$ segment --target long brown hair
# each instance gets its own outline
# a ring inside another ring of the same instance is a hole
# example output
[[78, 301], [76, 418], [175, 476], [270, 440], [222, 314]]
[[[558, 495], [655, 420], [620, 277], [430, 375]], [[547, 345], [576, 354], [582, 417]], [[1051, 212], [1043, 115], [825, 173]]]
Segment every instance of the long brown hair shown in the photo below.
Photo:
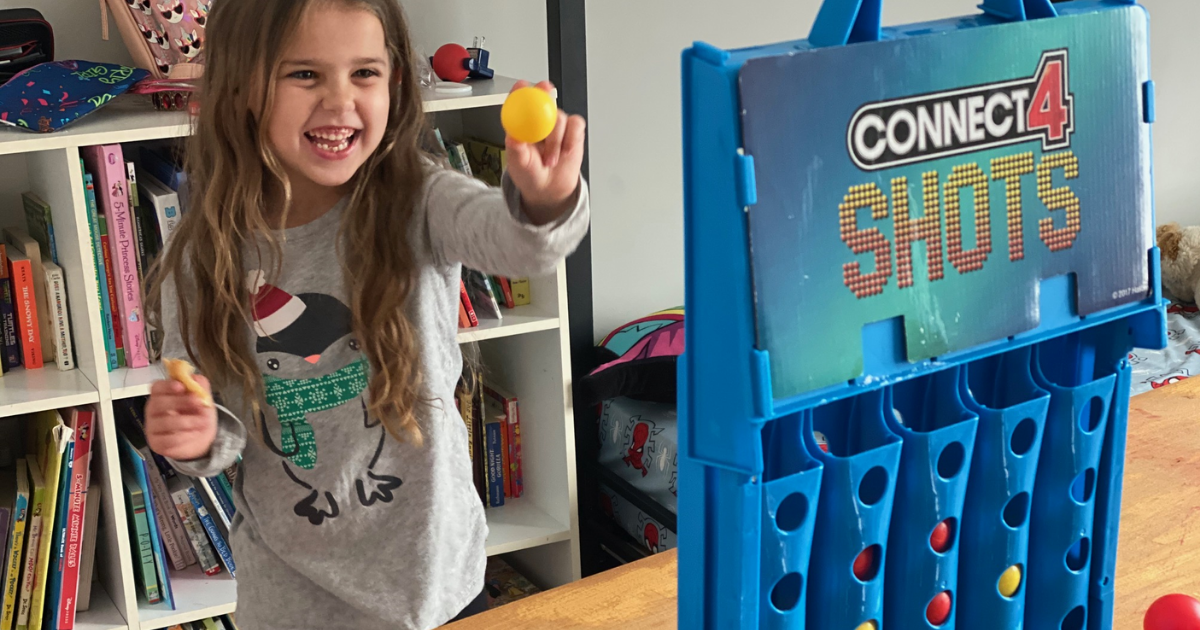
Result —
[[[236, 0], [216, 2], [209, 19], [205, 41], [206, 69], [198, 95], [200, 106], [186, 149], [185, 168], [191, 185], [187, 212], [154, 269], [149, 314], [162, 331], [162, 282], [175, 282], [179, 332], [191, 361], [210, 379], [216, 391], [240, 387], [255, 420], [264, 408], [264, 385], [250, 347], [251, 299], [247, 287], [243, 245], [267, 241], [275, 266], [267, 281], [278, 278], [282, 250], [265, 208], [268, 190], [282, 190], [285, 202], [291, 202], [291, 186], [280, 162], [271, 149], [266, 134], [274, 97], [273, 77], [278, 73], [284, 47], [297, 30], [305, 11], [316, 4], [344, 4], [373, 12], [382, 22], [395, 80], [383, 141], [357, 173], [341, 227], [339, 251], [351, 304], [353, 330], [370, 364], [369, 410], [396, 439], [422, 442], [415, 412], [420, 397], [421, 373], [413, 326], [404, 309], [415, 282], [413, 258], [406, 233], [425, 178], [421, 144], [427, 133], [416, 70], [416, 56], [401, 7], [396, 0]], [[284, 204], [282, 222], [286, 224], [288, 203]]]

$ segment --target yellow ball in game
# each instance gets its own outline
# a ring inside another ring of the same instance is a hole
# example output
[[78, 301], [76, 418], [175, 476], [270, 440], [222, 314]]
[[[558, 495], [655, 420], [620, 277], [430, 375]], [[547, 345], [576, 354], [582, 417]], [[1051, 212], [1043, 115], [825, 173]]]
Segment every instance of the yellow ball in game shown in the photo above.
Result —
[[873, 620], [862, 623], [862, 624], [855, 629], [857, 630], [878, 630], [877, 623]]
[[550, 135], [556, 125], [558, 114], [558, 109], [554, 100], [549, 93], [542, 89], [530, 86], [513, 91], [508, 97], [502, 107], [501, 114], [501, 122], [508, 135], [521, 142], [528, 143], [540, 142]]
[[1013, 565], [1006, 570], [1000, 578], [998, 588], [1001, 595], [1010, 598], [1017, 593], [1021, 583], [1022, 575], [1020, 565]]

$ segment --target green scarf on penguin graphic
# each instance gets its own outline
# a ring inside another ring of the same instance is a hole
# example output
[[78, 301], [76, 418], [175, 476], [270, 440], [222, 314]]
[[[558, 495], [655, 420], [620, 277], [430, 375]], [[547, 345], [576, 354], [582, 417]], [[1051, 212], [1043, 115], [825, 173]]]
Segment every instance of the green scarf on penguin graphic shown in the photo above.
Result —
[[[281, 427], [280, 451], [300, 469], [312, 470], [317, 462], [317, 440], [309, 416], [350, 402], [364, 393], [368, 380], [369, 364], [359, 352], [355, 341], [346, 339], [350, 332], [351, 313], [341, 302], [327, 295], [310, 293], [295, 296], [266, 283], [261, 270], [251, 273], [250, 287], [254, 294], [254, 328], [258, 338], [256, 351], [261, 355], [267, 355], [266, 367], [274, 373], [263, 373], [266, 401], [276, 410]], [[318, 376], [304, 377], [322, 365], [340, 358], [349, 361], [334, 372]], [[349, 350], [336, 347], [340, 343], [351, 343]]]
[[306, 418], [307, 414], [329, 410], [353, 400], [362, 394], [367, 384], [367, 361], [361, 359], [329, 375], [305, 379], [285, 379], [264, 375], [266, 399], [276, 410], [282, 430], [280, 447], [298, 467], [308, 470], [314, 469], [317, 459], [317, 445], [313, 428]]

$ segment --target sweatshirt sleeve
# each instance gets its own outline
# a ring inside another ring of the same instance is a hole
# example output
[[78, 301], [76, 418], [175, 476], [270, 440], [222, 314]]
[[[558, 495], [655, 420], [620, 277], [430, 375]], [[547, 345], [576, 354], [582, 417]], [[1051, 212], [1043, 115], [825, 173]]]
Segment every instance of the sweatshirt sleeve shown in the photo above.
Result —
[[[224, 410], [218, 408], [218, 430], [216, 438], [209, 452], [204, 458], [188, 461], [179, 461], [168, 458], [169, 463], [180, 473], [197, 478], [215, 476], [235, 462], [246, 444], [246, 429], [240, 419]], [[173, 280], [169, 279], [163, 283], [162, 317], [163, 335], [163, 357], [185, 359], [189, 358], [181, 337], [175, 288]], [[214, 393], [216, 400], [220, 402], [219, 394]]]
[[553, 222], [540, 226], [532, 223], [522, 209], [520, 192], [505, 172], [501, 188], [496, 188], [447, 168], [430, 171], [420, 212], [424, 212], [429, 241], [435, 260], [443, 264], [459, 263], [484, 273], [515, 277], [548, 275], [580, 244], [588, 229], [590, 208], [587, 182], [581, 177], [574, 198], [574, 206]]

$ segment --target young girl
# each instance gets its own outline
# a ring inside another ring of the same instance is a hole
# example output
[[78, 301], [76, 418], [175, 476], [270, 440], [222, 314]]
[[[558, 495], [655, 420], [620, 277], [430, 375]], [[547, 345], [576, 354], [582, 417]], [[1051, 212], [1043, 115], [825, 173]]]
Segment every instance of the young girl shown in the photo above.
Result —
[[588, 222], [587, 188], [580, 176], [584, 121], [561, 113], [552, 136], [535, 146], [508, 140], [508, 172], [499, 190], [439, 167], [419, 149], [426, 130], [410, 36], [396, 0], [240, 0], [216, 2], [209, 19], [201, 107], [186, 158], [191, 187], [188, 212], [160, 262], [161, 302], [151, 307], [164, 334], [163, 357], [189, 358], [223, 407], [218, 413], [174, 381], [157, 382], [145, 410], [148, 444], [188, 476], [211, 477], [241, 458], [231, 535], [237, 570], [239, 625], [250, 630], [432, 628], [481, 607], [487, 522], [473, 485], [464, 425], [452, 400], [462, 361], [456, 338], [461, 265], [512, 276], [550, 273], [581, 240]]

